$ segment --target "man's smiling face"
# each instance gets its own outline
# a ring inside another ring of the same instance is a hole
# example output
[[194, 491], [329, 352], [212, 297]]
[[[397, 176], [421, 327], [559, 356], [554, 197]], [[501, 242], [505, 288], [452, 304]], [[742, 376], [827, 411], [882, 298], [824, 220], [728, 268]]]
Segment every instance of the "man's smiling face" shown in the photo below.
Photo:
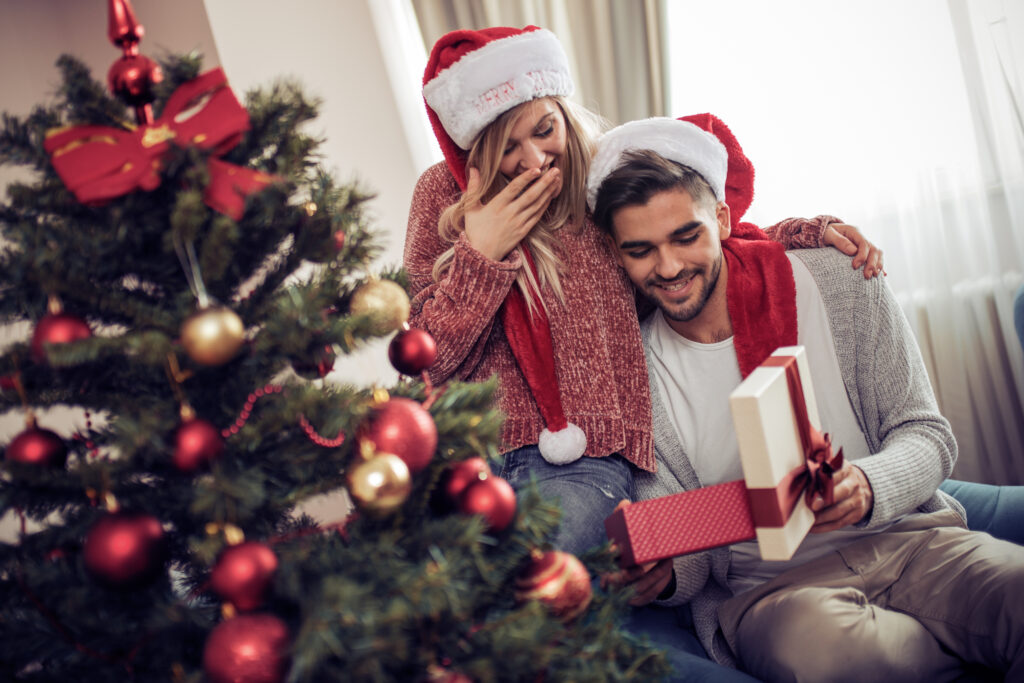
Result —
[[615, 212], [612, 218], [615, 251], [619, 262], [635, 285], [660, 308], [671, 326], [686, 337], [694, 338], [691, 333], [710, 324], [715, 325], [723, 314], [728, 321], [724, 288], [718, 286], [723, 262], [721, 241], [730, 234], [728, 208], [721, 203], [714, 207], [699, 205], [684, 188], [656, 192], [645, 205], [626, 206]]

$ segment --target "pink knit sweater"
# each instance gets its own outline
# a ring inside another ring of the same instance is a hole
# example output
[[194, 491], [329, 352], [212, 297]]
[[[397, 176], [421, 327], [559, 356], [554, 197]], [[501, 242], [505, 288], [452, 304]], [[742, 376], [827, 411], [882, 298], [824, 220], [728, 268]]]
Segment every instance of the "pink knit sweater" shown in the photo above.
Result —
[[[617, 264], [599, 229], [588, 218], [581, 229], [561, 230], [563, 304], [548, 287], [541, 293], [548, 307], [562, 405], [568, 420], [580, 427], [587, 436], [586, 455], [597, 457], [618, 453], [643, 470], [654, 471], [650, 394], [632, 285]], [[545, 424], [507, 343], [497, 312], [513, 284], [521, 259], [514, 253], [502, 261], [493, 261], [472, 248], [463, 233], [455, 244], [454, 260], [440, 282], [433, 281], [432, 268], [437, 258], [452, 245], [438, 235], [438, 221], [443, 210], [458, 200], [461, 191], [443, 161], [423, 172], [414, 191], [403, 258], [413, 296], [410, 325], [429, 331], [438, 343], [437, 361], [429, 370], [431, 382], [440, 383], [449, 380], [482, 381], [498, 375], [497, 404], [506, 416], [501, 436], [501, 452], [536, 443]], [[825, 227], [836, 218], [819, 217], [813, 220], [791, 219], [765, 231], [786, 246], [818, 247]]]

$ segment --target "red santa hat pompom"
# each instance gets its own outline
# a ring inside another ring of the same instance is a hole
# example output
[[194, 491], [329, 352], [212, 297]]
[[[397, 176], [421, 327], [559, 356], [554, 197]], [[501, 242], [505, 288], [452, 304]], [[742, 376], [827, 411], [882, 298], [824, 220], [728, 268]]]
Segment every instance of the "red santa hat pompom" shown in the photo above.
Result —
[[532, 25], [521, 29], [510, 27], [495, 27], [478, 30], [455, 30], [441, 37], [433, 47], [424, 73], [423, 92], [430, 121], [450, 169], [461, 188], [466, 188], [466, 153], [482, 130], [503, 113], [523, 103], [545, 96], [570, 96], [574, 89], [567, 57], [558, 39], [549, 31]]

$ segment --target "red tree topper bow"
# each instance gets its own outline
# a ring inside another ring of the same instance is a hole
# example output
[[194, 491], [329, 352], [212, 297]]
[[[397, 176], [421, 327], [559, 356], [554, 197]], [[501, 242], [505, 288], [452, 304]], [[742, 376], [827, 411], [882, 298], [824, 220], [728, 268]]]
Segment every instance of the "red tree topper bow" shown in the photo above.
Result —
[[[235, 146], [249, 127], [249, 116], [229, 87], [222, 69], [215, 68], [182, 85], [170, 96], [160, 119], [131, 131], [108, 127], [87, 125], [55, 129], [47, 134], [44, 146], [58, 175], [81, 203], [96, 205], [138, 189], [151, 190], [159, 186], [161, 158], [173, 141], [179, 146], [193, 145], [220, 155]], [[262, 189], [275, 180], [273, 176], [210, 157], [208, 164], [210, 182], [204, 195], [205, 204], [239, 221], [243, 213], [245, 197]]]
[[785, 525], [801, 495], [805, 495], [808, 506], [816, 495], [820, 495], [827, 507], [834, 503], [834, 485], [833, 474], [843, 466], [842, 448], [833, 456], [830, 435], [822, 433], [810, 424], [801, 380], [795, 357], [789, 356], [771, 356], [762, 362], [761, 366], [781, 367], [785, 370], [790, 399], [793, 407], [804, 455], [804, 463], [788, 473], [775, 488], [748, 488], [748, 497], [755, 522], [758, 526], [780, 527]]

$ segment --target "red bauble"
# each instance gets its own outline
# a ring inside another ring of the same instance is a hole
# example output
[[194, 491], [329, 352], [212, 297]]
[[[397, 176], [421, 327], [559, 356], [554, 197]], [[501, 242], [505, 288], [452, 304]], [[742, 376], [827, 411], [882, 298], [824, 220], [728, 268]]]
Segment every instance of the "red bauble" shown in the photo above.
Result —
[[152, 102], [154, 98], [152, 86], [159, 83], [164, 79], [160, 66], [153, 60], [141, 54], [126, 55], [114, 62], [108, 73], [108, 86], [113, 94], [129, 105], [138, 107]]
[[515, 518], [517, 506], [515, 492], [505, 479], [492, 475], [484, 479], [479, 479], [467, 485], [461, 495], [459, 502], [459, 510], [465, 514], [480, 514], [486, 519], [489, 529], [494, 532], [500, 532], [507, 528]]
[[388, 357], [393, 366], [401, 373], [408, 375], [417, 375], [432, 365], [436, 359], [437, 349], [435, 339], [427, 332], [416, 327], [398, 332], [389, 344]]
[[206, 675], [212, 683], [278, 683], [284, 679], [288, 666], [289, 633], [286, 625], [278, 617], [268, 614], [245, 614], [226, 620], [213, 629], [207, 639], [203, 655], [203, 667]]
[[6, 448], [5, 454], [6, 460], [26, 464], [59, 468], [64, 466], [67, 456], [67, 449], [63, 440], [55, 432], [40, 428], [32, 424], [14, 438]]
[[218, 429], [210, 422], [199, 418], [185, 419], [175, 433], [175, 448], [172, 458], [174, 465], [183, 472], [193, 472], [206, 466], [223, 452], [224, 442]]
[[80, 317], [61, 312], [44, 315], [36, 324], [30, 344], [32, 357], [38, 363], [43, 363], [46, 359], [44, 344], [58, 344], [69, 343], [90, 338], [92, 333], [88, 323]]
[[448, 467], [443, 480], [443, 486], [447, 500], [457, 503], [466, 487], [473, 482], [490, 476], [491, 470], [486, 460], [481, 457], [472, 457], [465, 460], [454, 463]]
[[368, 441], [373, 442], [375, 452], [394, 454], [403, 460], [413, 474], [423, 469], [431, 460], [437, 448], [438, 436], [436, 426], [428, 411], [415, 401], [407, 398], [392, 398], [374, 408], [368, 419], [360, 429], [358, 439], [363, 442]]
[[343, 249], [345, 242], [346, 234], [341, 230], [337, 230], [332, 235], [335, 248], [339, 252]]
[[95, 578], [106, 584], [117, 587], [137, 587], [155, 578], [163, 568], [167, 552], [163, 529], [159, 520], [149, 514], [117, 512], [101, 518], [87, 534], [82, 552], [85, 565]]
[[332, 346], [328, 344], [316, 346], [311, 360], [303, 362], [293, 362], [292, 366], [296, 373], [305, 378], [312, 379], [317, 377], [322, 378], [332, 371], [336, 360], [336, 354]]
[[537, 600], [544, 604], [555, 616], [566, 621], [570, 621], [587, 609], [592, 597], [591, 577], [585, 566], [572, 554], [555, 550], [542, 553], [537, 552], [524, 573], [516, 579], [516, 598], [521, 601]]
[[262, 605], [278, 565], [278, 558], [270, 547], [261, 542], [246, 542], [225, 548], [212, 571], [210, 581], [211, 588], [223, 599], [232, 603], [239, 611], [247, 611], [255, 609]]

